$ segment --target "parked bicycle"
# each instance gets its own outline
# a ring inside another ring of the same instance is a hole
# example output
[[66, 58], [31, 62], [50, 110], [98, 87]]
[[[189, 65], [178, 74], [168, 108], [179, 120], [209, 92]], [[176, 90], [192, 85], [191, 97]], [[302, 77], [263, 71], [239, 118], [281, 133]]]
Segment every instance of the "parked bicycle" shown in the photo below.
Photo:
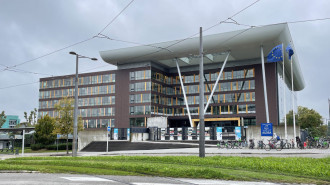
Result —
[[249, 143], [249, 149], [254, 149], [255, 146], [254, 139], [250, 139], [249, 141], [250, 145]]
[[266, 144], [264, 144], [263, 140], [259, 140], [258, 142], [257, 149], [265, 149], [266, 148]]
[[281, 147], [276, 148], [278, 147], [276, 147], [277, 139], [275, 138], [276, 139], [272, 139], [268, 140], [268, 144], [266, 144], [265, 149], [266, 151], [270, 151], [271, 149], [275, 149], [279, 151], [281, 150]]

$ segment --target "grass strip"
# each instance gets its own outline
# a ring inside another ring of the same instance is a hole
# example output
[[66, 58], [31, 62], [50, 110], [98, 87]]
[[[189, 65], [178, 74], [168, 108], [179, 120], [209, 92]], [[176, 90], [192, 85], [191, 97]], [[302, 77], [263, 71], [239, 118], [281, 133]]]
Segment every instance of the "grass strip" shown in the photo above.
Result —
[[[19, 170], [30, 170], [31, 166], [36, 166], [40, 168], [36, 169], [31, 169], [36, 171], [47, 172], [51, 169], [56, 170], [57, 173], [82, 173], [104, 175], [147, 175], [173, 177], [202, 178], [213, 179], [259, 181], [269, 181], [274, 182], [328, 184], [330, 183], [329, 166], [330, 158], [317, 159], [305, 158], [268, 158], [246, 157], [208, 157], [204, 158], [179, 156], [165, 157], [125, 156], [118, 156], [112, 157], [106, 156], [104, 157], [79, 157], [75, 158], [69, 157], [37, 157], [17, 158], [0, 161], [0, 170], [4, 170], [4, 166], [13, 165]], [[47, 167], [46, 171], [43, 166]], [[300, 169], [301, 167], [307, 169]]]

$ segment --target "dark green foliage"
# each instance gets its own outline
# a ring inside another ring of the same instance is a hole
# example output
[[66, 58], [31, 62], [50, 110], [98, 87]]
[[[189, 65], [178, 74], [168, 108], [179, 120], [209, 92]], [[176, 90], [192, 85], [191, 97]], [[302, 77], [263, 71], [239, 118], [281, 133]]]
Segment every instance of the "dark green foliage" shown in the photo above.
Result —
[[42, 144], [31, 144], [31, 150], [39, 150], [44, 148], [44, 145]]
[[0, 129], [2, 126], [6, 121], [6, 116], [4, 111], [3, 110], [0, 114]]
[[[47, 145], [46, 148], [48, 150], [57, 150], [57, 145], [55, 144], [51, 145]], [[66, 143], [62, 143], [64, 144], [58, 144], [58, 150], [66, 150]], [[72, 150], [72, 143], [68, 143], [68, 146], [69, 150]]]
[[34, 133], [35, 142], [39, 144], [47, 145], [52, 144], [55, 142], [56, 136], [53, 132], [54, 128], [55, 119], [47, 115], [38, 120], [38, 123], [35, 127], [35, 135]]
[[[322, 117], [319, 113], [312, 109], [309, 109], [305, 107], [299, 106], [298, 109], [298, 114], [295, 115], [296, 123], [300, 125], [301, 129], [307, 129], [309, 133], [312, 137], [321, 137], [326, 136], [326, 129], [322, 124]], [[287, 124], [289, 125], [293, 125], [293, 118], [292, 109], [287, 115]]]

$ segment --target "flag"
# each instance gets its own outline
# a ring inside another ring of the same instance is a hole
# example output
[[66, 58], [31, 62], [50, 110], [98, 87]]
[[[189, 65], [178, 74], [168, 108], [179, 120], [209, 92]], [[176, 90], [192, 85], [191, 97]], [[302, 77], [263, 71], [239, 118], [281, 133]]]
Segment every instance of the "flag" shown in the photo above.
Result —
[[277, 45], [279, 46], [274, 47], [270, 52], [267, 57], [267, 61], [270, 62], [276, 62], [283, 61], [282, 50], [282, 45]]
[[286, 49], [287, 54], [288, 52], [289, 58], [291, 61], [291, 57], [294, 53], [293, 49], [291, 48], [290, 44], [289, 44]]

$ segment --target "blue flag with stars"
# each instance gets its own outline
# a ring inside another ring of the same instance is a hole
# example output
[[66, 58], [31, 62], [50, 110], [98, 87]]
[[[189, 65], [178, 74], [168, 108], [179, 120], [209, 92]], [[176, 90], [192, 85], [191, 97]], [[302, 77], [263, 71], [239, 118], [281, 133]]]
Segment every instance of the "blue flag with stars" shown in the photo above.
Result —
[[290, 61], [291, 59], [291, 58], [294, 53], [294, 52], [290, 45], [288, 45], [286, 49], [286, 51], [288, 54]]
[[267, 61], [270, 62], [278, 62], [283, 61], [282, 49], [282, 45], [277, 45], [279, 46], [274, 47], [270, 52], [267, 57]]

